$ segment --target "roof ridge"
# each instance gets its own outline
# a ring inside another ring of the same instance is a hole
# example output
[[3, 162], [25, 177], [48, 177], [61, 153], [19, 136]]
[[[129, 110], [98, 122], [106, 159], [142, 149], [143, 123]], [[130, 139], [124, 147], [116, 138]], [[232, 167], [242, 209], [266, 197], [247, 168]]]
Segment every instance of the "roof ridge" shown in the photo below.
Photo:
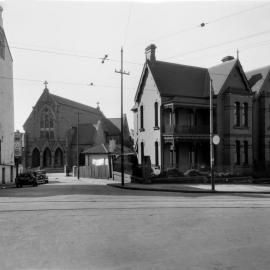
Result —
[[[162, 63], [167, 64], [179, 66], [193, 68], [198, 69], [207, 70], [207, 68], [196, 66], [183, 64], [175, 63], [164, 61], [157, 60], [156, 62], [158, 63]], [[150, 66], [152, 65], [150, 62]], [[155, 65], [154, 63], [153, 65]]]

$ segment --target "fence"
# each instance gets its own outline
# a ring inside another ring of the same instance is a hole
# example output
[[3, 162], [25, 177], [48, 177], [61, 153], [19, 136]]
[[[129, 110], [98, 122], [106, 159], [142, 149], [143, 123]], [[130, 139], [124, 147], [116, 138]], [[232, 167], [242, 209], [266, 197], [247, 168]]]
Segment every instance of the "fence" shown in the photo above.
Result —
[[[92, 178], [107, 179], [110, 177], [109, 168], [109, 166], [107, 165], [103, 165], [97, 166], [93, 165], [89, 165], [87, 166], [81, 166], [79, 167], [80, 173], [80, 177], [85, 178]], [[78, 170], [75, 170], [75, 174], [77, 175], [76, 171]]]

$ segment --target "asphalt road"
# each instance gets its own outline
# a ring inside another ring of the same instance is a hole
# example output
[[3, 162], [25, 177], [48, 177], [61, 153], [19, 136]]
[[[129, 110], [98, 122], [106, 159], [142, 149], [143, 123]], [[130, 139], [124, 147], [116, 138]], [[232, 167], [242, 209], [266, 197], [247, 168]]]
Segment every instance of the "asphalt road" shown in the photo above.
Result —
[[143, 269], [175, 269], [179, 270], [214, 269], [224, 269], [228, 270], [243, 269], [269, 269], [270, 261], [270, 195], [263, 194], [219, 195], [205, 194], [171, 193], [144, 191], [124, 190], [104, 185], [104, 181], [77, 180], [73, 178], [64, 178], [57, 176], [50, 179], [50, 184], [33, 187], [25, 187], [21, 189], [12, 188], [0, 190], [0, 269]]

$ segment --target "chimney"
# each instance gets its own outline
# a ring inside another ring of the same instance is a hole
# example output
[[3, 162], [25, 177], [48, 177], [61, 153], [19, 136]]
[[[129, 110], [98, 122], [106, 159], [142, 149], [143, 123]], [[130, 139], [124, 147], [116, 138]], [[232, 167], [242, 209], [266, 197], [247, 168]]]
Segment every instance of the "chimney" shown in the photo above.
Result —
[[0, 8], [0, 25], [3, 29], [3, 22], [2, 15], [3, 9], [1, 5]]
[[154, 63], [156, 60], [155, 54], [156, 46], [153, 44], [149, 45], [145, 50], [146, 58], [146, 60], [148, 60], [152, 63]]
[[227, 56], [223, 57], [221, 61], [224, 63], [225, 62], [233, 60], [235, 58], [232, 56]]

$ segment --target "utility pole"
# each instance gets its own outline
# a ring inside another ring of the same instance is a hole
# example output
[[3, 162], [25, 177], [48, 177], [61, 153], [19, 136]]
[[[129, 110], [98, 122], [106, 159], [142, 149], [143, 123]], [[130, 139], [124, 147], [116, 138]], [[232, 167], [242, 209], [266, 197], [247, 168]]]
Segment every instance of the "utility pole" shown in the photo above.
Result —
[[212, 191], [215, 191], [214, 172], [214, 168], [213, 170], [214, 164], [214, 160], [213, 143], [213, 105], [212, 88], [212, 79], [210, 79], [210, 94], [209, 92], [210, 98], [210, 160], [211, 178], [211, 185]]
[[131, 73], [123, 71], [123, 47], [121, 47], [121, 70], [115, 70], [116, 73], [120, 73], [121, 75], [121, 185], [124, 186], [124, 141], [123, 124], [123, 75], [128, 75]]
[[79, 164], [79, 117], [80, 113], [78, 111], [77, 113], [77, 177], [78, 181], [80, 177]]

